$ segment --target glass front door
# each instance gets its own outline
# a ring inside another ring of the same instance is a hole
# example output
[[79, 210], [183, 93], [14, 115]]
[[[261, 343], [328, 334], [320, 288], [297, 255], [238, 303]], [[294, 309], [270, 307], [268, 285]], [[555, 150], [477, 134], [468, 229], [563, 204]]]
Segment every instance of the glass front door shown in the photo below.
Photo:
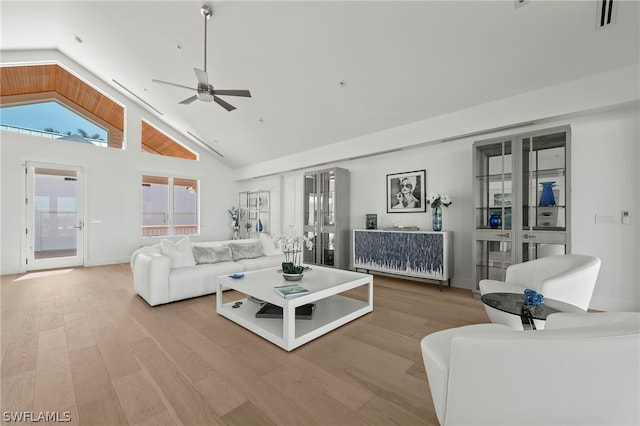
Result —
[[32, 270], [73, 266], [83, 265], [83, 235], [84, 225], [82, 193], [82, 168], [73, 166], [63, 166], [28, 162], [27, 167], [27, 228], [26, 232], [27, 240], [27, 270]]

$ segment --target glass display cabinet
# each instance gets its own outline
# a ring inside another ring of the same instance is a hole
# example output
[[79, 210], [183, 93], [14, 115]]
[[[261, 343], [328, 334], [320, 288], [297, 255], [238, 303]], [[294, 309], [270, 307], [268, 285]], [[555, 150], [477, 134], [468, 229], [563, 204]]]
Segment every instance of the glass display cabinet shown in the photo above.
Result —
[[312, 249], [305, 249], [303, 257], [304, 263], [335, 267], [342, 269], [347, 269], [349, 265], [349, 198], [350, 178], [348, 170], [340, 168], [334, 168], [325, 170], [304, 173], [304, 212], [303, 233], [314, 243]]
[[473, 281], [477, 293], [479, 281], [483, 279], [504, 280], [506, 269], [509, 265], [552, 255], [569, 253], [570, 190], [569, 185], [570, 131], [569, 126], [477, 142], [473, 145], [474, 215], [475, 219], [473, 253], [474, 260]]
[[257, 190], [245, 191], [239, 193], [239, 207], [244, 214], [240, 222], [240, 238], [258, 238], [261, 232], [269, 232], [270, 226], [269, 206], [270, 204], [270, 195], [269, 191]]

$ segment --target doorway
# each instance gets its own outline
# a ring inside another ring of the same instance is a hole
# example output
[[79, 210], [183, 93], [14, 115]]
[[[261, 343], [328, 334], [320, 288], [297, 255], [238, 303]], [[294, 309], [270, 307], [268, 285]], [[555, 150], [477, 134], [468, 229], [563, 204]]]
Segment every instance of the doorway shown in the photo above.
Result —
[[70, 166], [31, 162], [26, 163], [27, 188], [26, 228], [27, 248], [26, 270], [34, 270], [84, 265], [84, 257], [83, 168], [78, 166]]

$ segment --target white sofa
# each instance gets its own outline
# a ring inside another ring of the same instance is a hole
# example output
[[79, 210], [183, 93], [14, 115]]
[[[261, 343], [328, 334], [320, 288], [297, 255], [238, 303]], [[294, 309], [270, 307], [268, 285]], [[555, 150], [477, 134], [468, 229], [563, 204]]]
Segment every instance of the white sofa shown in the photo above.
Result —
[[517, 331], [501, 324], [478, 324], [445, 330], [427, 335], [421, 342], [421, 349], [436, 414], [441, 425], [581, 425], [640, 425], [640, 312], [612, 312], [607, 313], [560, 313], [549, 315], [545, 330], [533, 331]]
[[133, 252], [130, 263], [134, 279], [134, 289], [149, 305], [153, 306], [194, 297], [216, 293], [216, 276], [280, 266], [285, 259], [284, 254], [274, 246], [270, 237], [262, 233], [259, 239], [195, 242], [191, 242], [188, 236], [174, 243], [169, 240], [163, 240], [159, 243], [142, 247]]

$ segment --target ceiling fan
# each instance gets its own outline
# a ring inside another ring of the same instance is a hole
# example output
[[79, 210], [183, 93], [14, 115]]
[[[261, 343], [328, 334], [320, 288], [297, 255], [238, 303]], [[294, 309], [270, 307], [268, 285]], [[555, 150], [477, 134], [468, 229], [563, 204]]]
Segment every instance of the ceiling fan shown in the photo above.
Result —
[[229, 112], [237, 108], [224, 100], [218, 97], [218, 95], [227, 96], [232, 96], [251, 97], [249, 90], [217, 90], [208, 82], [207, 67], [207, 21], [212, 17], [212, 11], [208, 6], [203, 5], [200, 11], [204, 18], [204, 70], [194, 68], [195, 75], [198, 83], [196, 88], [191, 87], [169, 82], [156, 79], [153, 79], [152, 82], [159, 83], [194, 90], [198, 93], [180, 102], [180, 104], [189, 104], [198, 99], [205, 102], [211, 102], [212, 100], [217, 103]]

